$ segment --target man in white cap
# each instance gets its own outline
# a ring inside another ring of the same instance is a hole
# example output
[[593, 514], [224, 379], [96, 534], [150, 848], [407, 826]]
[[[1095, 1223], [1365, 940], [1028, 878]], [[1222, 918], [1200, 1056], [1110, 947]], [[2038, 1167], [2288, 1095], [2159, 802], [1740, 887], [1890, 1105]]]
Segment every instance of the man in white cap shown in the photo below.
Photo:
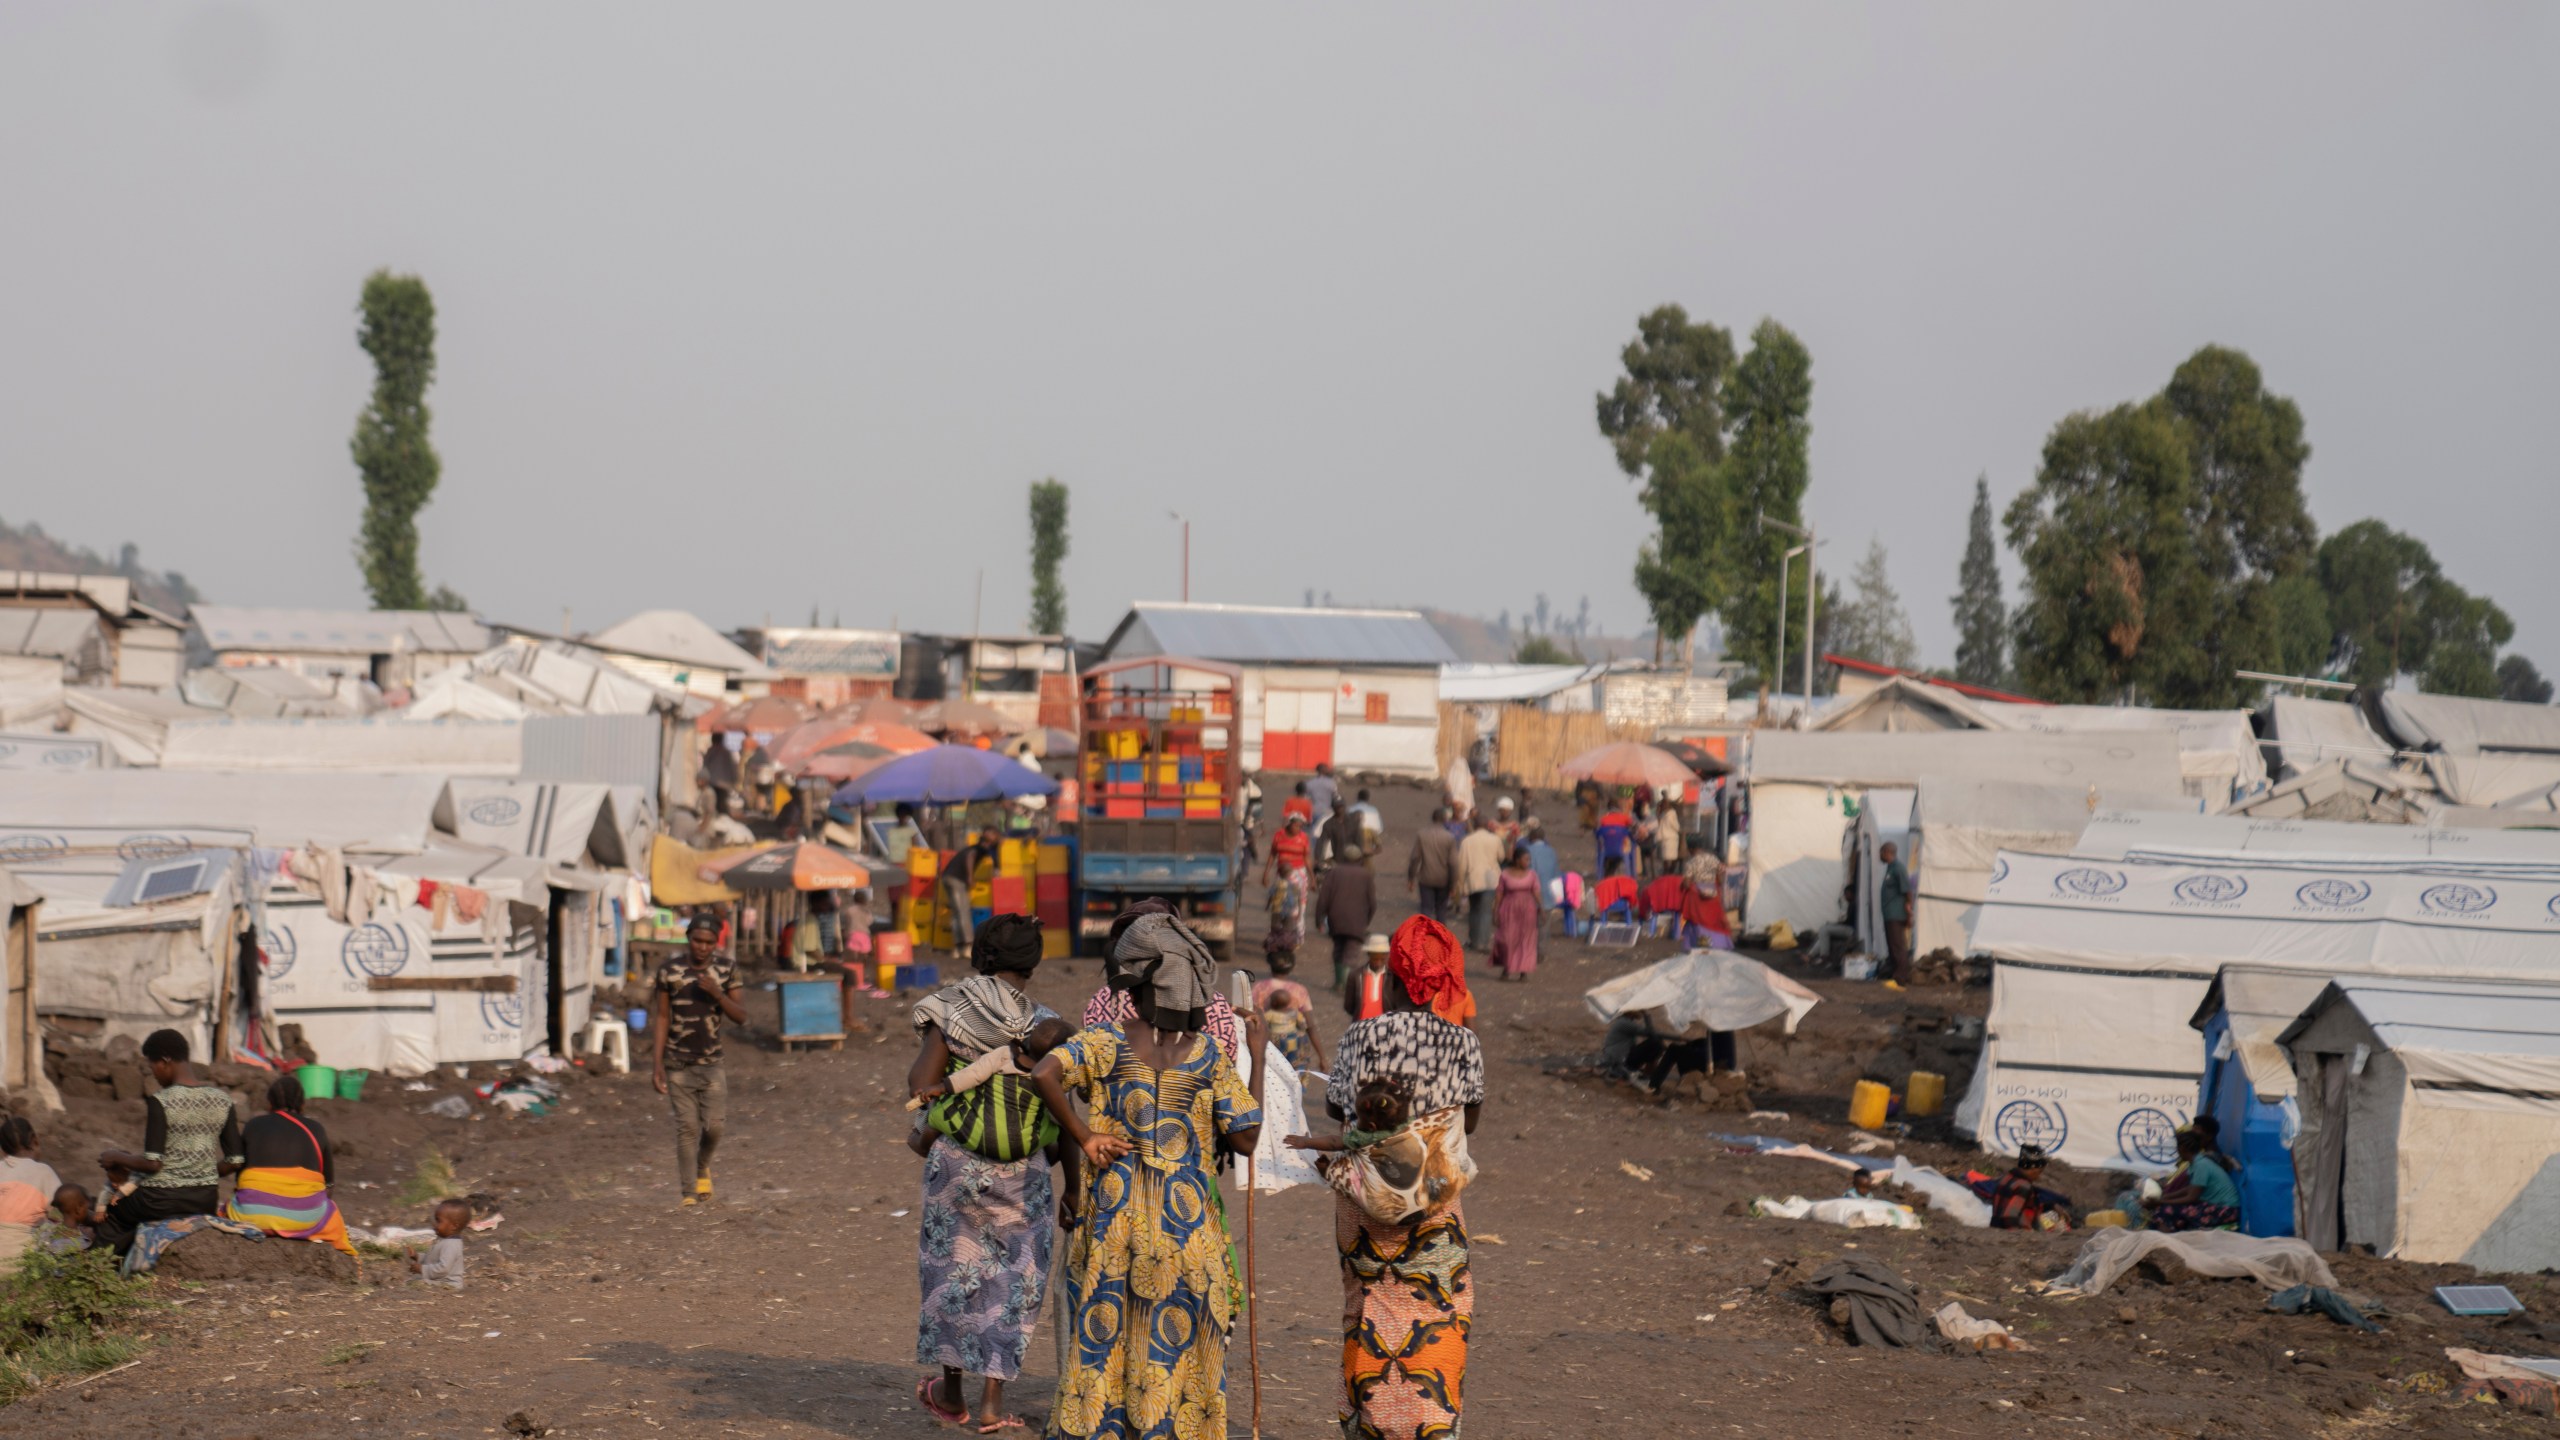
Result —
[[1343, 990], [1343, 999], [1346, 1012], [1353, 1021], [1375, 1018], [1386, 1012], [1385, 986], [1389, 975], [1390, 942], [1388, 937], [1372, 933], [1364, 943], [1364, 966], [1353, 971]]

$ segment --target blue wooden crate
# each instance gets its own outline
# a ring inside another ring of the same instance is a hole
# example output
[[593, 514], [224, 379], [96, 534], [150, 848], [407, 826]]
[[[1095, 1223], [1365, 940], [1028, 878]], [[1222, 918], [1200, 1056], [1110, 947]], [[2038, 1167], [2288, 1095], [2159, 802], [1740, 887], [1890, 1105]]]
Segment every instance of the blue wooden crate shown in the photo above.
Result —
[[840, 980], [831, 975], [822, 978], [784, 979], [779, 982], [781, 1019], [780, 1034], [785, 1038], [808, 1036], [838, 1037], [844, 1033]]

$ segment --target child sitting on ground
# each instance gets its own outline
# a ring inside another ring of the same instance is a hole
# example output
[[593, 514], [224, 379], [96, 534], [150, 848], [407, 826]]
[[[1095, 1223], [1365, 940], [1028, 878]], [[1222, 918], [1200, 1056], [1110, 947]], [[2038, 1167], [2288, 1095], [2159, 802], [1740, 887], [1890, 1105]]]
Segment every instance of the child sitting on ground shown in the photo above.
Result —
[[426, 1283], [442, 1285], [458, 1291], [464, 1287], [465, 1247], [461, 1236], [471, 1219], [471, 1207], [468, 1201], [456, 1198], [439, 1201], [433, 1213], [433, 1228], [437, 1239], [428, 1246], [421, 1256], [411, 1256], [409, 1269]]
[[983, 1158], [1009, 1163], [1046, 1149], [1056, 1138], [1056, 1124], [1027, 1078], [1038, 1061], [1074, 1035], [1075, 1027], [1055, 1015], [1035, 1023], [1017, 1042], [990, 1050], [907, 1103], [909, 1109], [923, 1112], [907, 1143], [918, 1156], [929, 1155], [936, 1135], [947, 1136]]
[[1881, 1193], [1879, 1171], [1862, 1167], [1852, 1172], [1850, 1186], [1840, 1198], [1851, 1199], [1869, 1199], [1880, 1200], [1888, 1198]]
[[85, 1248], [94, 1242], [94, 1225], [99, 1218], [93, 1198], [85, 1188], [77, 1184], [65, 1182], [54, 1192], [52, 1202], [65, 1243], [56, 1246], [60, 1251]]

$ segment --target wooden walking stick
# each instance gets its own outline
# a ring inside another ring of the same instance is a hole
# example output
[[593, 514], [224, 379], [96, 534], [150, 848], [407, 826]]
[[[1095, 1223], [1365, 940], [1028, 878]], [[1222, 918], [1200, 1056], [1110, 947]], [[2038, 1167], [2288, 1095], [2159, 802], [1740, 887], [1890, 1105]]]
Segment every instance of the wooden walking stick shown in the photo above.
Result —
[[1259, 1304], [1256, 1286], [1255, 1222], [1256, 1218], [1255, 1161], [1248, 1155], [1246, 1162], [1246, 1224], [1245, 1253], [1248, 1296], [1248, 1359], [1251, 1384], [1251, 1433], [1254, 1440], [1260, 1440], [1261, 1396], [1258, 1357], [1258, 1324]]

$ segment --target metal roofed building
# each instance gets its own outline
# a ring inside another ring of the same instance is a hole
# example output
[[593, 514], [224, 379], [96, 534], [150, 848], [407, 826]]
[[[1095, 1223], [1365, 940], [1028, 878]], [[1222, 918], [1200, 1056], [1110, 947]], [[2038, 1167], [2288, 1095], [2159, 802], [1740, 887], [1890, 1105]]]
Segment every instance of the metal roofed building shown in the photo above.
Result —
[[1180, 655], [1234, 665], [1243, 673], [1238, 692], [1239, 749], [1246, 769], [1307, 770], [1324, 761], [1346, 769], [1434, 776], [1442, 668], [1459, 657], [1420, 611], [1321, 609], [1141, 601], [1120, 623], [1103, 646], [1106, 661]]
[[327, 610], [199, 605], [191, 608], [187, 643], [193, 667], [279, 666], [315, 676], [359, 675], [386, 689], [413, 687], [420, 681], [469, 661], [494, 643], [489, 630], [471, 615], [459, 612]]
[[133, 583], [124, 577], [15, 570], [0, 572], [0, 653], [59, 661], [67, 682], [157, 689], [177, 685], [182, 670], [182, 620], [136, 600]]
[[820, 707], [890, 695], [900, 669], [902, 637], [897, 631], [804, 627], [771, 627], [741, 632], [745, 647], [776, 674], [769, 693], [795, 698]]

